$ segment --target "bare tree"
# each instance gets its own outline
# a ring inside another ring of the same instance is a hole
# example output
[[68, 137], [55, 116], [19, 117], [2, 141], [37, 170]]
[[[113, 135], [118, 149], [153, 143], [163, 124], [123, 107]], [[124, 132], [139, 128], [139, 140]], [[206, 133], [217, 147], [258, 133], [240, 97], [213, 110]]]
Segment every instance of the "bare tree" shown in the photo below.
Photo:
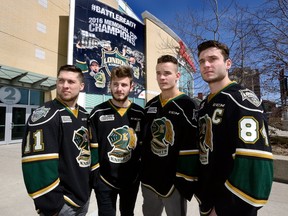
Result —
[[263, 76], [263, 80], [262, 85], [264, 89], [267, 93], [279, 92], [279, 74], [282, 69], [287, 70], [288, 62], [288, 51], [287, 53], [288, 45], [288, 4], [287, 0], [271, 0], [264, 3], [260, 10], [253, 12], [248, 10], [247, 12], [252, 18], [256, 20], [254, 29], [253, 33], [254, 39], [253, 47], [254, 51], [258, 53], [258, 57], [261, 62], [260, 66]]
[[[192, 54], [194, 59], [197, 60], [197, 49], [197, 45], [203, 41], [209, 39], [220, 40], [222, 35], [221, 32], [225, 31], [225, 27], [222, 23], [226, 16], [233, 2], [233, 0], [223, 8], [222, 8], [220, 12], [219, 6], [217, 0], [204, 0], [203, 8], [196, 10], [192, 8], [188, 8], [187, 13], [176, 14], [175, 22], [171, 24], [173, 28], [185, 42], [189, 48]], [[208, 94], [207, 84], [202, 81], [199, 71], [194, 75], [194, 87], [196, 91], [201, 92]], [[198, 64], [196, 60], [196, 66]]]
[[[176, 14], [175, 23], [171, 24], [173, 28], [186, 43], [189, 47], [194, 58], [197, 59], [197, 45], [204, 40], [209, 39], [219, 40], [224, 42], [230, 47], [231, 53], [230, 59], [232, 59], [234, 68], [241, 69], [252, 68], [251, 72], [257, 70], [261, 75], [262, 97], [274, 94], [273, 96], [280, 98], [280, 95], [276, 96], [274, 92], [279, 92], [279, 72], [283, 67], [287, 70], [288, 60], [288, 4], [287, 0], [268, 0], [257, 7], [253, 8], [242, 7], [234, 1], [226, 2], [225, 6], [219, 7], [218, 0], [205, 0], [205, 7], [199, 10], [189, 8], [186, 13]], [[200, 80], [200, 73], [194, 76], [195, 80], [195, 90], [207, 93], [206, 85]]]

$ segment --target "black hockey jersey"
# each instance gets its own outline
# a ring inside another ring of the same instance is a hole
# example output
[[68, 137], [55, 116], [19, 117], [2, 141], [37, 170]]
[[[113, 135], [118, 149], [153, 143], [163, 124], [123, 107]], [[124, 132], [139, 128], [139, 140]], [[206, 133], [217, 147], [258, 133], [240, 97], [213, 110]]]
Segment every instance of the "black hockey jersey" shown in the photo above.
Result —
[[207, 212], [215, 205], [217, 215], [252, 215], [260, 207], [266, 203], [270, 192], [273, 179], [273, 165], [271, 149], [268, 137], [268, 128], [261, 102], [252, 91], [243, 88], [235, 82], [234, 81], [215, 95], [210, 95], [201, 103], [198, 115], [200, 142], [200, 162], [201, 162], [199, 179], [200, 189], [197, 195], [200, 201], [200, 205], [202, 213]]
[[[143, 130], [142, 132], [144, 113], [144, 109], [133, 102], [128, 108], [118, 108], [112, 104], [111, 99], [95, 107], [91, 112], [89, 117], [91, 125], [91, 141], [92, 163], [92, 174], [93, 178], [97, 178], [95, 173], [98, 168], [102, 179], [111, 186], [118, 189], [129, 187], [134, 182], [139, 179], [140, 163], [140, 150], [142, 141]], [[95, 180], [91, 183], [95, 185]]]
[[53, 215], [59, 212], [65, 202], [70, 205], [77, 207], [83, 206], [88, 200], [90, 196], [89, 175], [90, 177], [90, 157], [89, 134], [87, 122], [88, 118], [88, 114], [82, 107], [78, 106], [75, 113], [56, 99], [45, 104], [45, 105], [35, 110], [28, 119], [26, 126], [26, 130], [22, 145], [22, 167], [25, 184], [29, 194], [34, 200], [36, 209], [46, 215]]
[[163, 197], [169, 197], [174, 190], [175, 186], [185, 198], [190, 200], [193, 196], [195, 184], [197, 180], [198, 155], [197, 142], [197, 127], [195, 111], [196, 111], [194, 102], [186, 94], [181, 94], [176, 97], [171, 99], [162, 107], [160, 96], [157, 96], [148, 102], [145, 108], [145, 136], [142, 153], [142, 167], [141, 180], [143, 185], [151, 189], [159, 195]]

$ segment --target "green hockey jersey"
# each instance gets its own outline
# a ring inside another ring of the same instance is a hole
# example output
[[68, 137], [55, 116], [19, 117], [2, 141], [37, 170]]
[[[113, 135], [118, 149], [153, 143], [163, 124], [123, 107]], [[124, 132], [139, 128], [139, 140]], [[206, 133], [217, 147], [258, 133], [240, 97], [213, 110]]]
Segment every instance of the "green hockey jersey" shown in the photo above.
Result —
[[88, 118], [88, 114], [82, 107], [78, 106], [74, 112], [56, 99], [45, 104], [45, 105], [35, 110], [28, 119], [26, 126], [26, 130], [22, 145], [22, 167], [24, 179], [27, 191], [34, 201], [36, 209], [46, 215], [52, 215], [59, 212], [65, 202], [75, 207], [81, 207], [87, 202], [90, 196], [89, 176], [90, 174], [90, 156], [89, 135], [87, 122]]
[[196, 194], [199, 200], [202, 213], [204, 215], [210, 211], [212, 207], [215, 207], [217, 215], [255, 215], [257, 209], [266, 203], [270, 192], [273, 179], [273, 163], [271, 149], [269, 142], [268, 131], [268, 127], [261, 101], [257, 97], [252, 91], [243, 88], [235, 82], [233, 82], [215, 95], [210, 95], [201, 103], [198, 115], [199, 132], [200, 140], [199, 154], [200, 159], [199, 192]]
[[89, 118], [91, 126], [91, 141], [92, 163], [92, 169], [93, 185], [96, 181], [96, 169], [104, 181], [114, 188], [120, 189], [129, 187], [134, 181], [139, 180], [140, 162], [140, 155], [143, 132], [143, 124], [144, 112], [143, 108], [133, 102], [128, 108], [121, 108], [114, 106], [110, 100], [96, 106], [91, 112]]
[[174, 189], [176, 187], [182, 195], [189, 200], [192, 198], [197, 180], [198, 159], [197, 138], [196, 105], [186, 94], [181, 94], [176, 97], [171, 99], [163, 106], [159, 95], [148, 102], [145, 108], [145, 136], [142, 153], [142, 165], [141, 180], [143, 185], [149, 188], [162, 197], [166, 197], [170, 196]]

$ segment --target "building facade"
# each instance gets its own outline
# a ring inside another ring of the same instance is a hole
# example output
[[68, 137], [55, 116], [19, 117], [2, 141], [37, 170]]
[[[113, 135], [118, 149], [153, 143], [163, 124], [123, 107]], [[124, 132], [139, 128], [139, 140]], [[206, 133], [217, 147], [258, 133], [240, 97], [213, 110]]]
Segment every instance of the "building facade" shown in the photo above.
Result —
[[[1, 41], [0, 48], [0, 144], [4, 144], [17, 143], [21, 142], [26, 120], [33, 110], [40, 106], [46, 101], [53, 99], [55, 97], [56, 77], [57, 71], [60, 66], [69, 63], [69, 43], [68, 39], [69, 31], [69, 22], [70, 6], [71, 2], [68, 0], [44, 0], [26, 1], [22, 0], [16, 1], [10, 1], [0, 0], [0, 4], [2, 11], [0, 15], [0, 37]], [[147, 11], [142, 14], [143, 21], [134, 14], [132, 9], [122, 0], [105, 0], [99, 1], [117, 10], [124, 12], [135, 19], [144, 23], [145, 27], [145, 63], [146, 83], [145, 102], [161, 92], [157, 84], [155, 69], [157, 58], [164, 54], [169, 54], [173, 55], [179, 59], [182, 76], [179, 84], [179, 88], [190, 96], [193, 96], [193, 72], [195, 69], [186, 46], [177, 35], [163, 23]], [[88, 106], [88, 101], [85, 94], [80, 94], [79, 103], [84, 107]], [[91, 100], [89, 106], [93, 106], [107, 99], [107, 95], [98, 101]]]
[[26, 120], [33, 110], [43, 104], [44, 101], [52, 99], [55, 95], [55, 87], [57, 68], [67, 62], [67, 42], [68, 26], [69, 0], [50, 1], [46, 0], [24, 1], [10, 1], [0, 0], [0, 6], [2, 11], [0, 15], [0, 117], [0, 144], [18, 143], [22, 138]]
[[261, 98], [260, 83], [260, 74], [258, 70], [256, 69], [246, 68], [240, 69], [242, 68], [235, 68], [230, 74], [229, 72], [229, 76], [231, 80], [234, 80], [241, 85], [251, 90], [260, 98]]

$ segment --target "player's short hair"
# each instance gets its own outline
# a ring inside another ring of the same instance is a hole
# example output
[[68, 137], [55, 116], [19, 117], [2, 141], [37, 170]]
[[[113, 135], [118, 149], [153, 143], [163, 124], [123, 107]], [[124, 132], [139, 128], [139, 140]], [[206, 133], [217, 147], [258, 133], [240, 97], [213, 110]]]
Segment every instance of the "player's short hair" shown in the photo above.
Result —
[[130, 84], [132, 84], [133, 78], [133, 72], [131, 67], [130, 66], [126, 66], [125, 64], [125, 66], [121, 65], [121, 66], [114, 67], [111, 71], [111, 81], [115, 78], [123, 78], [128, 77], [130, 80]]
[[58, 77], [61, 71], [65, 71], [74, 72], [78, 74], [78, 77], [81, 83], [84, 83], [84, 76], [81, 69], [78, 67], [74, 65], [64, 65], [60, 67], [57, 73], [57, 77]]
[[200, 54], [200, 53], [205, 50], [209, 48], [214, 47], [221, 50], [222, 55], [224, 58], [224, 60], [227, 60], [229, 57], [229, 49], [226, 44], [222, 43], [218, 41], [212, 40], [209, 40], [205, 41], [198, 45], [197, 50], [198, 48], [198, 58]]
[[157, 59], [157, 64], [161, 63], [165, 63], [170, 62], [177, 65], [178, 67], [178, 62], [176, 58], [174, 56], [170, 55], [163, 55]]

